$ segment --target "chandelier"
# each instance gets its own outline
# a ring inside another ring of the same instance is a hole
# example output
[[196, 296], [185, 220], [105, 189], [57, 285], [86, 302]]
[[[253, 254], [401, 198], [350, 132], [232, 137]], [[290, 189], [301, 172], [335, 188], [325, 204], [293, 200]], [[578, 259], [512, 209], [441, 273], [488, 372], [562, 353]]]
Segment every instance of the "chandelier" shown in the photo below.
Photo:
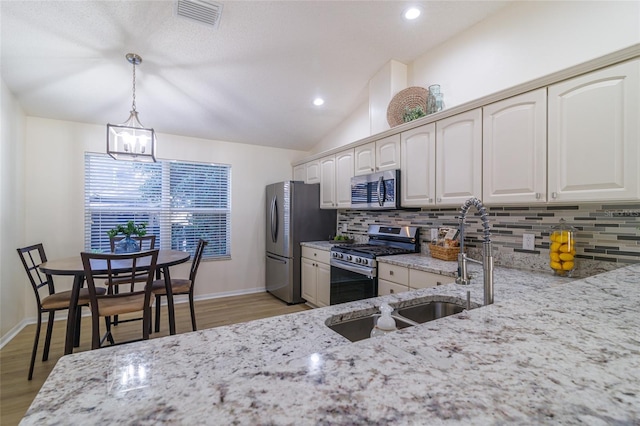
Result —
[[129, 117], [124, 123], [116, 125], [112, 124], [107, 124], [107, 153], [116, 160], [124, 160], [146, 162], [155, 162], [155, 148], [156, 142], [155, 133], [152, 128], [146, 128], [140, 123], [136, 109], [135, 85], [136, 81], [136, 66], [142, 62], [142, 58], [138, 55], [133, 53], [128, 53], [126, 56], [127, 61], [133, 65], [133, 88], [132, 107]]

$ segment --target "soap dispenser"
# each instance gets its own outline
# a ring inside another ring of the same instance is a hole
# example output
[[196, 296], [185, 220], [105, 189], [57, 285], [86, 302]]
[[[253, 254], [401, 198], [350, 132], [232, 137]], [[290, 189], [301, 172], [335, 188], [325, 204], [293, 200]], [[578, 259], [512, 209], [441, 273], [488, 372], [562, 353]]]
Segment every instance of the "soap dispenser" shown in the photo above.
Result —
[[393, 309], [389, 304], [385, 303], [380, 306], [381, 315], [378, 320], [371, 332], [371, 337], [383, 335], [389, 332], [397, 329], [395, 320], [391, 316]]

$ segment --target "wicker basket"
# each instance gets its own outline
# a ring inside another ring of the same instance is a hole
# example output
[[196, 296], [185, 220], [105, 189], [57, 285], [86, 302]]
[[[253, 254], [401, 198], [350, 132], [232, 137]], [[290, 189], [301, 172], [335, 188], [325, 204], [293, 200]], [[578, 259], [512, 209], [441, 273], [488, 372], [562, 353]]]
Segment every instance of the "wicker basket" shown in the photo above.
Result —
[[438, 246], [433, 244], [429, 244], [430, 254], [431, 252], [431, 257], [442, 260], [448, 261], [452, 261], [457, 260], [460, 249], [459, 247], [448, 247]]
[[426, 113], [428, 90], [422, 87], [413, 86], [405, 89], [397, 93], [392, 99], [387, 110], [387, 120], [391, 128], [404, 123], [405, 107], [410, 109], [421, 106]]

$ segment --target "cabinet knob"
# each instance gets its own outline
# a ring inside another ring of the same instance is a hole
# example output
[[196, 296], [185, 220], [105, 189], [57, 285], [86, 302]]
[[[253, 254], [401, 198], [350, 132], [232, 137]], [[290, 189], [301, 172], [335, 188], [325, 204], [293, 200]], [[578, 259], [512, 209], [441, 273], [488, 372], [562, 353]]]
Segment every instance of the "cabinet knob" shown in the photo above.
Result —
[[540, 193], [536, 193], [535, 196], [536, 199], [540, 199], [541, 198], [541, 194]]
[[376, 170], [372, 167], [370, 170], [371, 170], [372, 172]]
[[556, 192], [552, 192], [552, 198], [555, 199], [557, 198], [557, 194]]
[[390, 289], [390, 294], [394, 294], [395, 293], [394, 289]]
[[442, 200], [439, 196], [436, 200], [437, 202], [441, 202]]
[[314, 256], [317, 256], [317, 253], [314, 253]]
[[439, 281], [437, 281], [436, 284], [437, 286], [441, 286], [443, 284]]
[[392, 277], [394, 274], [394, 272], [393, 271], [389, 271], [389, 273]]

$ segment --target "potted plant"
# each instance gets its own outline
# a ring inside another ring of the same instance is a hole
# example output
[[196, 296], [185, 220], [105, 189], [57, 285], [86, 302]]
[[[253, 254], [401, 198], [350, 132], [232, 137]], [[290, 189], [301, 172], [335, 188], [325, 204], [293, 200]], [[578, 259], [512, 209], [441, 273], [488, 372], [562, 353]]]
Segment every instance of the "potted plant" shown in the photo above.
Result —
[[118, 225], [114, 228], [106, 232], [109, 238], [113, 238], [120, 234], [126, 235], [126, 236], [115, 245], [115, 253], [128, 253], [140, 251], [140, 244], [132, 238], [132, 235], [139, 236], [144, 236], [146, 232], [147, 223], [136, 224], [130, 220], [124, 225]]

